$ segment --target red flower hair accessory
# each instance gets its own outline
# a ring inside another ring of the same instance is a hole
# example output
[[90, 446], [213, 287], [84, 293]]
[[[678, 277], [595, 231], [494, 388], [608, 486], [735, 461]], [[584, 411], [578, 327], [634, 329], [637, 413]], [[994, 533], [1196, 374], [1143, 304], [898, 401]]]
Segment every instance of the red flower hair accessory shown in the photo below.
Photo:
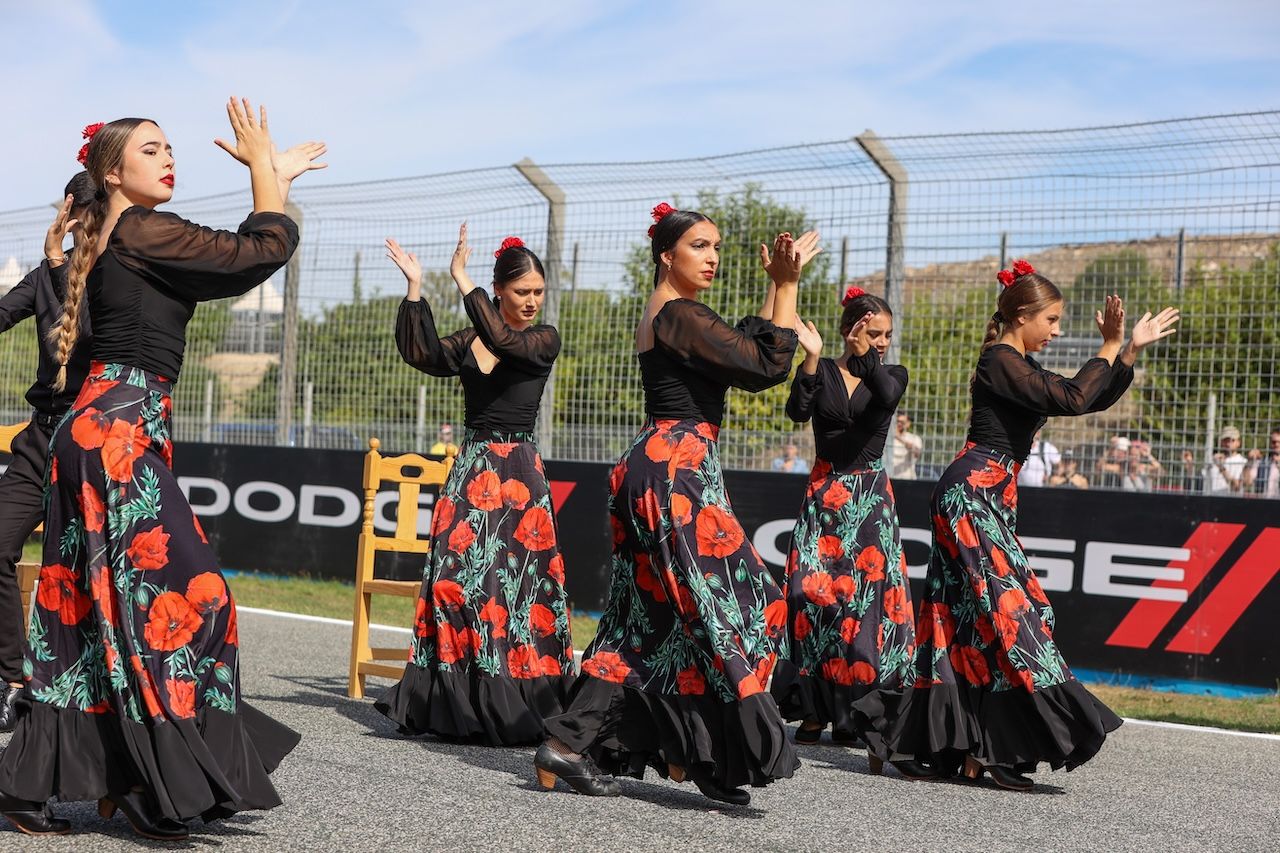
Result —
[[842, 300], [842, 306], [846, 306], [856, 298], [866, 295], [866, 291], [859, 287], [855, 286], [850, 286], [847, 289]]
[[498, 250], [494, 251], [494, 257], [498, 258], [507, 250], [513, 248], [521, 248], [525, 247], [525, 243], [518, 237], [514, 236], [509, 236], [503, 240]]
[[1037, 271], [1026, 259], [1019, 259], [1014, 262], [1011, 270], [1000, 270], [997, 275], [997, 280], [1005, 287], [1012, 285], [1016, 279], [1022, 276], [1033, 274]]
[[665, 201], [657, 205], [652, 209], [651, 213], [654, 223], [648, 230], [648, 235], [651, 240], [657, 224], [670, 214], [677, 210]]
[[106, 124], [102, 122], [86, 125], [82, 132], [82, 138], [88, 141], [83, 144], [77, 155], [77, 160], [81, 165], [85, 165], [87, 160], [89, 146], [93, 138]]

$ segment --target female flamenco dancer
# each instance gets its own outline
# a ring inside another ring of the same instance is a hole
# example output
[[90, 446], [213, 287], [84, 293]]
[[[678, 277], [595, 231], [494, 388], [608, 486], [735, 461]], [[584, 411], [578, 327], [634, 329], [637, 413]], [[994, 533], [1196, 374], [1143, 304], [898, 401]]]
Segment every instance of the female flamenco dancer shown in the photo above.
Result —
[[773, 699], [762, 690], [784, 641], [786, 605], [781, 593], [733, 513], [723, 482], [717, 442], [728, 386], [759, 392], [786, 379], [796, 346], [795, 301], [802, 266], [818, 252], [817, 233], [779, 236], [772, 257], [762, 245], [761, 258], [772, 281], [763, 311], [731, 327], [697, 299], [715, 280], [720, 239], [716, 224], [698, 212], [673, 210], [665, 203], [654, 209], [655, 225], [650, 231], [656, 286], [635, 335], [649, 419], [611, 474], [611, 519], [614, 541], [610, 596], [596, 636], [586, 652], [568, 711], [547, 721], [547, 737], [534, 759], [539, 783], [550, 789], [558, 776], [581, 794], [620, 794], [619, 784], [596, 769], [642, 778], [647, 764], [677, 781], [690, 777], [707, 797], [744, 806], [751, 799], [743, 784], [758, 786], [792, 775], [799, 763]]
[[16, 721], [16, 702], [22, 691], [25, 629], [16, 569], [25, 542], [43, 519], [43, 484], [50, 437], [61, 418], [71, 406], [89, 369], [87, 322], [83, 323], [78, 345], [68, 361], [65, 386], [60, 392], [53, 387], [59, 371], [56, 342], [49, 334], [60, 321], [66, 280], [64, 267], [67, 257], [62, 247], [69, 232], [78, 236], [78, 220], [94, 197], [94, 186], [86, 171], [80, 171], [66, 184], [64, 201], [47, 233], [44, 246], [46, 259], [0, 299], [0, 334], [33, 315], [40, 348], [36, 381], [25, 396], [34, 409], [30, 423], [15, 438], [11, 449], [13, 460], [0, 481], [0, 692], [0, 732], [12, 731]]
[[[797, 743], [815, 744], [829, 723], [834, 743], [853, 744], [861, 737], [868, 741], [871, 772], [880, 773], [886, 756], [872, 722], [853, 714], [852, 702], [880, 690], [897, 694], [914, 683], [915, 630], [893, 490], [881, 459], [892, 419], [909, 380], [904, 366], [882, 364], [893, 333], [893, 314], [884, 300], [851, 286], [846, 293], [840, 327], [845, 346], [840, 359], [821, 358], [822, 341], [812, 323], [796, 325], [806, 357], [793, 382], [786, 413], [797, 424], [812, 420], [817, 456], [795, 527], [787, 563], [790, 657], [779, 662], [771, 690], [785, 719], [803, 721], [795, 736]], [[934, 775], [911, 759], [893, 762], [908, 778], [928, 778]]]
[[1070, 379], [1041, 368], [1029, 354], [1043, 349], [1059, 332], [1064, 300], [1058, 288], [1024, 260], [998, 275], [1004, 287], [988, 328], [972, 383], [972, 411], [967, 444], [939, 481], [932, 496], [934, 539], [917, 627], [917, 682], [898, 702], [882, 706], [880, 696], [858, 701], [854, 708], [878, 720], [887, 748], [928, 760], [941, 773], [953, 773], [962, 765], [966, 777], [976, 780], [985, 770], [1000, 787], [1021, 791], [1034, 787], [1027, 775], [1040, 762], [1071, 769], [1089, 760], [1122, 721], [1075, 680], [1053, 639], [1054, 613], [1016, 537], [1017, 475], [1035, 434], [1049, 417], [1102, 411], [1114, 404], [1131, 384], [1134, 364], [1142, 348], [1174, 333], [1179, 311], [1171, 308], [1141, 317], [1125, 345], [1123, 304], [1119, 296], [1109, 296], [1095, 318], [1104, 341], [1098, 353]]
[[[171, 470], [171, 392], [182, 363], [185, 327], [199, 301], [245, 293], [287, 262], [297, 245], [297, 227], [283, 212], [282, 190], [324, 147], [311, 143], [275, 156], [265, 117], [231, 100], [227, 106], [236, 141], [217, 143], [250, 168], [255, 209], [236, 232], [214, 231], [153, 208], [171, 199], [175, 161], [162, 130], [151, 120], [128, 118], [85, 128], [91, 139], [81, 154], [96, 191], [80, 222], [79, 248], [69, 261], [62, 323], [57, 330], [58, 361], [65, 367], [75, 346], [85, 301], [93, 320], [92, 365], [81, 392], [52, 438], [46, 482], [47, 529], [37, 602], [33, 608], [18, 724], [0, 763], [0, 814], [28, 834], [65, 834], [71, 824], [52, 815], [45, 801], [98, 799], [103, 818], [121, 810], [137, 834], [165, 841], [186, 838], [188, 818], [211, 820], [249, 809], [269, 809], [281, 803], [268, 775], [297, 742], [298, 734], [246, 704], [240, 697], [236, 611], [217, 562]], [[61, 370], [54, 387], [65, 388], [66, 370]]]
[[465, 269], [470, 254], [464, 222], [450, 268], [473, 326], [440, 338], [428, 303], [420, 297], [421, 268], [416, 258], [388, 239], [388, 255], [408, 279], [408, 293], [397, 314], [396, 341], [405, 362], [432, 376], [460, 376], [464, 393], [466, 435], [432, 516], [432, 544], [416, 612], [415, 633], [404, 678], [378, 700], [375, 707], [408, 734], [426, 733], [499, 745], [536, 742], [542, 736], [544, 718], [562, 712], [573, 662], [563, 559], [558, 548], [550, 491], [533, 433], [542, 393], [562, 344], [554, 326], [533, 324], [546, 295], [542, 262], [517, 238], [509, 236], [495, 253], [493, 300], [473, 284]]

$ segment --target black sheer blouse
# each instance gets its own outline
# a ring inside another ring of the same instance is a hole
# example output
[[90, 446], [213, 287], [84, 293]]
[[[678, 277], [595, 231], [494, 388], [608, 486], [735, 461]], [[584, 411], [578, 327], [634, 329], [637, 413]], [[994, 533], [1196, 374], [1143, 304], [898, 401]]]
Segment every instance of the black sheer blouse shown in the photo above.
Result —
[[[465, 423], [467, 427], [505, 432], [531, 432], [535, 425], [542, 392], [562, 345], [557, 330], [551, 325], [536, 325], [518, 331], [506, 324], [497, 308], [482, 289], [476, 288], [464, 298], [464, 307], [474, 327], [460, 330], [443, 338], [439, 337], [429, 304], [424, 300], [402, 302], [397, 317], [396, 340], [399, 351], [406, 363], [427, 374], [440, 377], [460, 376], [464, 391]], [[477, 337], [488, 350], [498, 358], [498, 363], [488, 375], [481, 371], [470, 346]]]
[[1070, 379], [1044, 369], [1032, 358], [1005, 344], [996, 344], [981, 355], [976, 370], [972, 395], [973, 403], [968, 440], [1024, 461], [1029, 453], [1035, 434], [1051, 416], [1075, 416], [1105, 410], [1119, 400], [1133, 380], [1133, 370], [1117, 358], [1113, 365], [1100, 358], [1092, 358]]
[[797, 371], [786, 407], [787, 415], [798, 424], [812, 420], [817, 457], [830, 463], [835, 470], [842, 471], [865, 468], [882, 457], [885, 443], [897, 406], [907, 387], [909, 374], [902, 365], [884, 365], [875, 349], [862, 356], [851, 356], [846, 363], [850, 373], [861, 380], [850, 395], [836, 361], [825, 357], [819, 360], [816, 374], [810, 375]]
[[287, 263], [299, 243], [297, 225], [281, 213], [251, 213], [236, 232], [204, 228], [170, 213], [134, 206], [122, 212], [103, 253], [88, 276], [87, 294], [94, 335], [91, 353], [95, 361], [128, 364], [175, 380], [180, 372], [185, 346], [185, 330], [198, 302], [245, 294]]
[[781, 383], [788, 375], [797, 343], [796, 333], [756, 316], [745, 318], [732, 328], [709, 307], [693, 300], [674, 299], [665, 305], [653, 319], [654, 346], [639, 355], [647, 414], [656, 419], [695, 419], [719, 426], [723, 419], [726, 392], [729, 386], [757, 392]]

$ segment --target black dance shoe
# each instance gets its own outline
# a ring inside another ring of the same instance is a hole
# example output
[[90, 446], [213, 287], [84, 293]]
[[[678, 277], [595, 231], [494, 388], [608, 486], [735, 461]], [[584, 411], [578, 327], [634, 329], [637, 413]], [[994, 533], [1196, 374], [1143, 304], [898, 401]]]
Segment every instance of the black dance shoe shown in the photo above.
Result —
[[836, 745], [857, 748], [863, 748], [865, 745], [858, 736], [851, 731], [842, 729], [833, 728], [831, 734], [831, 742]]
[[14, 686], [4, 682], [4, 690], [0, 697], [0, 732], [10, 732], [16, 727], [17, 715], [16, 702], [23, 688], [22, 686]]
[[588, 755], [582, 754], [575, 760], [556, 751], [544, 742], [537, 750], [534, 757], [534, 764], [538, 781], [547, 791], [553, 788], [558, 777], [578, 793], [590, 796], [617, 796], [622, 792], [617, 780], [600, 772]]
[[[899, 759], [888, 762], [905, 778], [912, 781], [925, 781], [939, 779], [939, 774], [931, 768], [914, 759]], [[868, 754], [869, 772], [873, 775], [880, 775], [883, 770], [884, 761], [879, 756]]]
[[811, 745], [819, 742], [825, 726], [817, 728], [808, 728], [808, 730], [803, 723], [796, 730], [794, 737], [795, 743], [805, 745]]
[[99, 800], [99, 815], [105, 819], [110, 819], [118, 808], [123, 814], [135, 833], [146, 838], [163, 841], [173, 841], [187, 839], [189, 830], [186, 824], [159, 814], [157, 809], [151, 804], [150, 799], [143, 791], [130, 791], [119, 794], [114, 794]]
[[710, 799], [739, 806], [749, 805], [751, 798], [750, 793], [740, 788], [731, 788], [723, 786], [703, 773], [692, 775], [692, 780], [703, 795]]
[[69, 821], [54, 816], [47, 804], [23, 800], [0, 793], [0, 814], [20, 831], [31, 836], [60, 835], [69, 833], [72, 827]]
[[980, 779], [984, 771], [989, 773], [993, 782], [999, 787], [1012, 791], [1025, 792], [1032, 790], [1034, 786], [1033, 780], [1020, 774], [1013, 769], [998, 765], [982, 765], [972, 756], [966, 756], [963, 772], [964, 776], [972, 780]]

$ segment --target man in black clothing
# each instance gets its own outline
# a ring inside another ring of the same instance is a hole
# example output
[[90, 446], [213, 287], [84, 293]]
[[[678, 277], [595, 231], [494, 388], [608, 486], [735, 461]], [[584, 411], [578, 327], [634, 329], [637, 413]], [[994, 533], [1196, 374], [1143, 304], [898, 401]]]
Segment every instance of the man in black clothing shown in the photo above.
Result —
[[12, 459], [0, 482], [0, 731], [11, 731], [15, 723], [15, 702], [23, 685], [23, 661], [25, 627], [15, 569], [25, 542], [42, 520], [44, 479], [49, 442], [56, 426], [76, 398], [89, 369], [89, 333], [86, 320], [68, 364], [65, 390], [57, 393], [52, 386], [58, 371], [57, 344], [49, 342], [49, 332], [60, 323], [68, 263], [62, 247], [67, 234], [75, 228], [77, 211], [92, 201], [94, 188], [86, 172], [79, 173], [66, 186], [66, 197], [45, 239], [45, 260], [0, 299], [0, 334], [26, 318], [34, 316], [40, 346], [37, 379], [25, 397], [34, 409], [31, 422], [12, 442]]

